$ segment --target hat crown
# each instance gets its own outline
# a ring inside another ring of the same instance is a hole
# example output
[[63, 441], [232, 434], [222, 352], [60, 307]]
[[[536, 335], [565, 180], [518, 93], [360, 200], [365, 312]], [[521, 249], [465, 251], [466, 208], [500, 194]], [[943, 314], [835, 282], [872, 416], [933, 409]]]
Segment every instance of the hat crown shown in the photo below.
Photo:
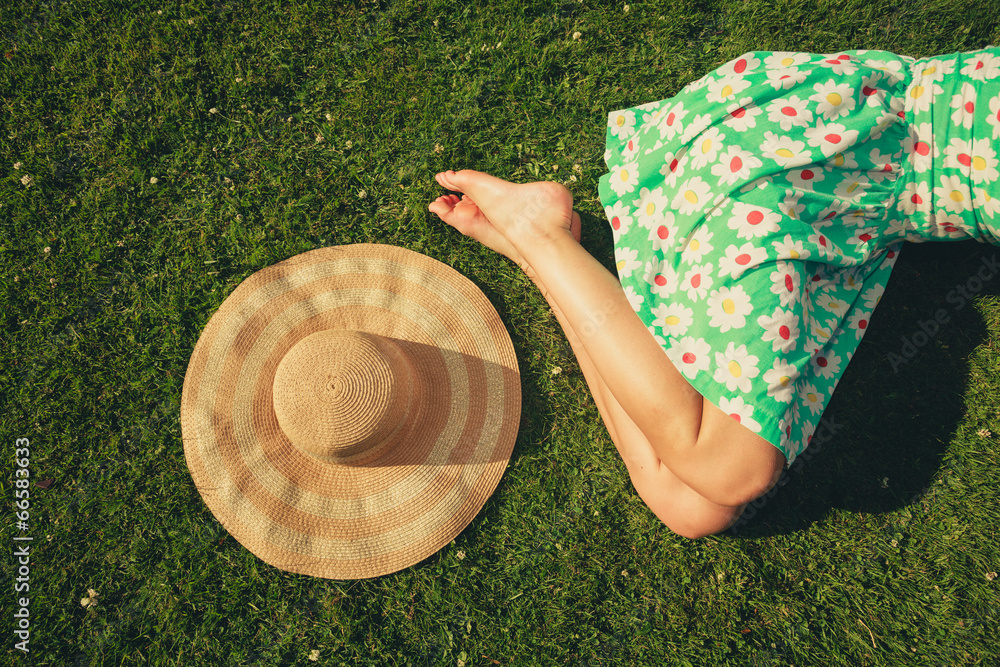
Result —
[[321, 461], [340, 462], [370, 452], [404, 425], [409, 415], [414, 394], [415, 373], [403, 350], [389, 338], [359, 331], [323, 330], [299, 340], [279, 362], [273, 381], [273, 406], [279, 426], [295, 447]]

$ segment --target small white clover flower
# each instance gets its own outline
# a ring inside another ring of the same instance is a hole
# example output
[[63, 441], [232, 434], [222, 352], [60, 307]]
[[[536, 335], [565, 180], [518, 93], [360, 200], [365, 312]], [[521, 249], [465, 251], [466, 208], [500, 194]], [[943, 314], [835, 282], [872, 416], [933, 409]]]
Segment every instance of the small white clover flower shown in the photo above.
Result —
[[25, 187], [29, 187], [32, 185], [33, 181], [32, 177], [29, 175], [24, 175], [20, 180], [20, 181]]
[[985, 576], [988, 581], [992, 581], [996, 579], [997, 577], [997, 573], [995, 572], [990, 572], [985, 574]]
[[15, 170], [19, 170], [22, 164], [23, 163], [17, 162], [15, 162], [13, 166], [13, 167]]
[[209, 109], [209, 113], [212, 114], [216, 114], [218, 113], [218, 109], [214, 107]]
[[465, 552], [461, 550], [460, 550], [456, 552], [456, 556], [459, 560], [463, 560], [466, 556]]
[[315, 649], [310, 652], [310, 653], [308, 657], [309, 660], [315, 662], [319, 660], [320, 655], [320, 651]]
[[350, 140], [348, 140], [347, 142], [346, 140], [345, 146], [348, 150], [349, 149], [353, 147], [353, 142]]
[[235, 80], [238, 84], [239, 83], [243, 81], [243, 78], [241, 77], [236, 77]]
[[434, 152], [439, 154], [443, 152], [444, 148], [441, 144], [437, 143], [436, 143], [434, 147]]
[[45, 254], [49, 254], [51, 252], [51, 248], [48, 246], [46, 246], [43, 250], [43, 251]]
[[630, 6], [627, 4], [625, 4], [623, 8], [623, 12], [628, 13], [630, 9]]
[[321, 134], [317, 134], [316, 133], [315, 138], [316, 143], [323, 143], [325, 142], [325, 138]]
[[582, 36], [582, 33], [578, 31], [575, 31], [572, 36], [573, 41], [574, 40], [580, 40]]
[[558, 366], [552, 368], [551, 373], [553, 376], [561, 374], [562, 370], [562, 368]]
[[154, 184], [154, 185], [158, 183], [158, 178], [156, 177], [151, 177], [149, 180], [150, 184]]
[[189, 19], [188, 22], [189, 25], [193, 25], [194, 24], [194, 20], [193, 19]]
[[553, 172], [558, 172], [559, 170], [559, 165], [557, 164], [553, 164], [552, 167]]
[[363, 189], [358, 191], [357, 196], [362, 199], [366, 198], [367, 194], [366, 190]]

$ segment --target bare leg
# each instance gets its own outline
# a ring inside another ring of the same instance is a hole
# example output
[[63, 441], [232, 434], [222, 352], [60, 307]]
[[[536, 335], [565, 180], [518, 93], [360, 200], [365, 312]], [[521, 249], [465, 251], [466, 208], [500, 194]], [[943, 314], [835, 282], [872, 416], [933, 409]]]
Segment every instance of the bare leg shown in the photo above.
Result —
[[[591, 357], [575, 326], [563, 313], [557, 300], [512, 243], [496, 229], [474, 201], [448, 194], [430, 205], [430, 209], [460, 231], [479, 240], [521, 265], [546, 296], [576, 353], [579, 363], [610, 434], [625, 462], [638, 492], [652, 509], [667, 525], [680, 534], [694, 537], [723, 529], [739, 516], [743, 506], [720, 504], [709, 500], [675, 475], [655, 451], [645, 433], [635, 423], [608, 386]], [[502, 185], [523, 189], [517, 196], [538, 202], [535, 207], [547, 210], [567, 205], [560, 220], [575, 241], [579, 238], [579, 218], [572, 211], [568, 192], [553, 184], [534, 184], [516, 187], [499, 180]], [[609, 320], [608, 315], [584, 321], [584, 329], [590, 338], [599, 333], [600, 324]], [[628, 313], [640, 327], [644, 338], [654, 344], [659, 362], [666, 358], [626, 303]], [[448, 188], [463, 187], [448, 178], [449, 174], [441, 174], [438, 180]], [[687, 393], [700, 397], [681, 378]], [[617, 294], [624, 300], [620, 287], [614, 279]], [[462, 172], [478, 179], [482, 176], [472, 172]], [[607, 277], [612, 277], [600, 265], [594, 262]], [[506, 206], [508, 212], [516, 210], [516, 206]]]

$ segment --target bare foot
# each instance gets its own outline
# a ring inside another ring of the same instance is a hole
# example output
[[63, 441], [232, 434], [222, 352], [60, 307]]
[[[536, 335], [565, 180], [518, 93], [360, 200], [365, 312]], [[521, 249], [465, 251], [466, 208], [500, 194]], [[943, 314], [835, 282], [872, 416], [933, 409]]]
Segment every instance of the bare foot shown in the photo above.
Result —
[[443, 187], [467, 193], [461, 197], [454, 195], [444, 195], [430, 204], [428, 209], [463, 234], [475, 239], [512, 260], [529, 274], [533, 273], [514, 244], [499, 227], [502, 223], [512, 235], [522, 237], [534, 233], [568, 231], [578, 243], [581, 237], [579, 216], [572, 208], [572, 197], [568, 190], [559, 184], [544, 182], [517, 185], [476, 171], [464, 170], [460, 172], [449, 171], [437, 174], [436, 179]]

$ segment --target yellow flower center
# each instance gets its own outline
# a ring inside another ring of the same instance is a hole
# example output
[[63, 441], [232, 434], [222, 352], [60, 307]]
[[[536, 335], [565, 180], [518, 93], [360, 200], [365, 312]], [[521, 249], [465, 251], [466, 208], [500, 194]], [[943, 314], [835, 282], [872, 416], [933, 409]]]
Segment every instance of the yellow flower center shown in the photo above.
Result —
[[620, 173], [621, 180], [626, 183], [629, 179], [629, 173], [626, 169], [622, 169]]
[[975, 156], [972, 160], [972, 167], [978, 171], [985, 170], [987, 166], [986, 160], [980, 156]]
[[625, 260], [619, 260], [616, 264], [616, 269], [617, 271], [621, 271], [624, 267], [626, 263]]
[[706, 139], [702, 144], [701, 149], [703, 154], [707, 154], [711, 151], [712, 147], [712, 143], [711, 139]]
[[618, 115], [616, 119], [616, 123], [619, 128], [624, 126], [625, 122], [625, 118], [622, 114]]
[[935, 73], [937, 69], [935, 66], [931, 66], [933, 67], [928, 67], [923, 69], [922, 74], [923, 75], [927, 75]]
[[957, 202], [963, 202], [964, 198], [963, 194], [957, 190], [952, 190], [949, 196], [952, 201]]
[[845, 156], [841, 153], [837, 153], [834, 157], [834, 162], [835, 166], [839, 167], [843, 166], [845, 162]]
[[790, 158], [794, 157], [794, 152], [787, 148], [781, 148], [775, 151], [776, 155], [786, 158]]
[[723, 301], [722, 306], [725, 313], [731, 315], [735, 312], [735, 304], [733, 300], [728, 298]]
[[787, 388], [791, 378], [787, 376], [782, 376], [779, 381], [780, 384], [783, 388]]
[[691, 250], [696, 251], [700, 248], [700, 242], [697, 240], [692, 240], [689, 246]]
[[679, 324], [681, 320], [680, 320], [679, 316], [673, 315], [665, 317], [664, 321], [667, 326], [675, 326]]
[[646, 211], [646, 215], [650, 216], [654, 214], [656, 209], [656, 205], [652, 202], [648, 202], [645, 209]]
[[795, 250], [793, 249], [789, 251], [790, 257], [793, 259], [800, 259], [800, 254]]
[[913, 99], [917, 99], [922, 96], [925, 91], [924, 86], [918, 85], [911, 88], [910, 94]]
[[807, 394], [807, 399], [811, 402], [815, 402], [819, 399], [818, 398], [816, 394], [810, 392], [810, 393]]
[[733, 94], [733, 90], [731, 86], [727, 84], [723, 88], [721, 92], [721, 97], [724, 98], [729, 96]]
[[731, 360], [728, 365], [728, 369], [732, 376], [737, 378], [741, 377], [742, 371], [740, 366], [737, 361]]
[[696, 193], [691, 190], [685, 192], [684, 196], [687, 201], [692, 204], [698, 204], [698, 197]]
[[829, 104], [833, 106], [839, 106], [842, 102], [842, 96], [839, 94], [834, 92], [827, 94], [826, 99]]
[[790, 66], [794, 63], [794, 59], [791, 57], [786, 57], [781, 60], [781, 65], [786, 67]]

